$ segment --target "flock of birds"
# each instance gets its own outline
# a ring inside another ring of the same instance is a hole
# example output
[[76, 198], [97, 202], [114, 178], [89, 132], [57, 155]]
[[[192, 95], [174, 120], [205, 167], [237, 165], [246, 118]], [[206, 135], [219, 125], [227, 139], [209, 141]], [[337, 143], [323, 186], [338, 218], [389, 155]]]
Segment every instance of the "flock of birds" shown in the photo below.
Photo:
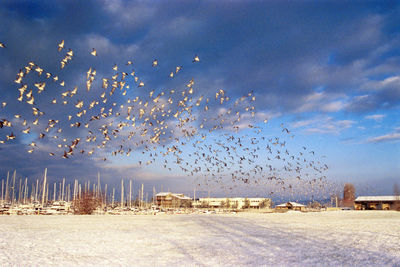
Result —
[[[29, 140], [26, 153], [33, 153], [37, 150], [44, 150], [51, 157], [60, 157], [67, 159], [79, 154], [107, 161], [112, 157], [127, 156], [136, 160], [138, 165], [154, 165], [172, 171], [179, 170], [188, 175], [195, 177], [198, 188], [218, 185], [228, 191], [234, 190], [238, 183], [243, 184], [267, 187], [270, 195], [297, 191], [301, 188], [306, 188], [305, 194], [318, 194], [327, 184], [325, 172], [329, 168], [316, 153], [303, 146], [295, 153], [288, 143], [295, 137], [282, 123], [281, 136], [269, 136], [261, 122], [268, 123], [268, 118], [258, 119], [255, 107], [256, 95], [251, 91], [233, 100], [224, 89], [217, 89], [214, 95], [201, 95], [195, 89], [195, 78], [188, 79], [181, 89], [148, 89], [144, 81], [138, 76], [136, 64], [130, 60], [122, 65], [113, 64], [108, 76], [99, 77], [94, 66], [89, 66], [84, 76], [86, 81], [81, 86], [67, 84], [61, 74], [56, 74], [33, 62], [29, 62], [17, 72], [15, 82], [17, 88], [16, 101], [20, 104], [19, 113], [7, 119], [0, 115], [0, 145], [15, 142], [19, 137], [22, 144]], [[69, 68], [75, 58], [74, 50], [65, 48], [64, 40], [55, 47], [61, 55], [59, 63], [61, 72]], [[168, 76], [172, 79], [179, 75], [184, 68], [183, 66], [174, 66]], [[151, 65], [155, 70], [159, 67], [158, 59], [154, 59]], [[192, 60], [192, 64], [198, 64], [201, 60], [196, 54]], [[94, 57], [99, 56], [94, 48], [87, 53]], [[0, 110], [7, 110], [8, 103], [2, 101]], [[6, 48], [6, 44], [0, 43], [0, 48]]]

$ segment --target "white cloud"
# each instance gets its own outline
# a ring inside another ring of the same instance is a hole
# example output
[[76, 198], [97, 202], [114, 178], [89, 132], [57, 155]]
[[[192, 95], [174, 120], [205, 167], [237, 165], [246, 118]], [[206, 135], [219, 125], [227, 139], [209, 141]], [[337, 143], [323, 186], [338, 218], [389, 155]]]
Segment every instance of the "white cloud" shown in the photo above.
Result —
[[364, 117], [365, 119], [374, 120], [378, 122], [379, 120], [379, 122], [382, 121], [383, 118], [387, 116], [383, 114], [376, 114], [374, 115], [369, 115]]
[[134, 44], [127, 45], [119, 44], [114, 43], [104, 36], [97, 34], [89, 34], [83, 37], [83, 43], [81, 39], [75, 41], [75, 47], [79, 47], [83, 50], [87, 50], [87, 55], [94, 47], [97, 51], [98, 55], [104, 57], [104, 55], [111, 55], [127, 56], [133, 54], [139, 50], [139, 46]]
[[337, 112], [342, 110], [347, 107], [346, 98], [344, 95], [332, 94], [328, 94], [324, 92], [314, 92], [310, 94], [305, 96], [304, 96], [300, 105], [295, 111], [300, 113], [305, 112], [316, 111], [331, 112]]
[[391, 142], [396, 142], [400, 141], [400, 133], [396, 132], [394, 133], [390, 133], [388, 134], [375, 137], [374, 137], [369, 138], [365, 141], [369, 143], [374, 143]]
[[292, 124], [292, 128], [304, 128], [304, 131], [308, 133], [313, 133], [334, 134], [338, 134], [344, 130], [352, 127], [357, 122], [352, 120], [336, 120], [332, 117], [328, 116], [317, 116], [313, 118], [308, 120], [298, 121]]
[[315, 122], [317, 120], [313, 119], [309, 119], [311, 120], [304, 120], [298, 121], [292, 124], [291, 125], [292, 128], [298, 128], [306, 126], [311, 124]]
[[115, 26], [137, 28], [150, 20], [154, 15], [156, 11], [156, 6], [150, 4], [150, 2], [145, 1], [133, 2], [129, 2], [118, 0], [104, 0], [104, 10], [114, 16], [118, 20], [113, 23]]
[[384, 90], [391, 87], [399, 87], [400, 85], [400, 76], [393, 76], [380, 80], [371, 80], [362, 85], [362, 89], [366, 90], [375, 91], [379, 91]]
[[326, 112], [337, 112], [344, 109], [346, 107], [346, 103], [344, 103], [344, 101], [337, 100], [339, 101], [335, 101], [325, 104], [327, 105], [323, 105], [321, 109]]

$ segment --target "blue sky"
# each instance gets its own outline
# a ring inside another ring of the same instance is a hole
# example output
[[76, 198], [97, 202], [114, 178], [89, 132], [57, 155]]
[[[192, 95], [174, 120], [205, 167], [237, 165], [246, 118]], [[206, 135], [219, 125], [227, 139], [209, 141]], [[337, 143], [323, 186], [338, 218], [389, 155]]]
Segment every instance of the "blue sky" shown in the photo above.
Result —
[[[329, 183], [353, 182], [369, 194], [391, 194], [393, 182], [399, 183], [400, 163], [400, 122], [399, 118], [400, 96], [400, 6], [394, 1], [344, 2], [334, 1], [315, 2], [241, 1], [170, 1], [166, 2], [140, 1], [44, 1], [39, 3], [26, 1], [8, 1], [1, 5], [0, 41], [7, 45], [0, 49], [0, 60], [2, 67], [0, 79], [1, 101], [8, 102], [7, 108], [0, 111], [0, 118], [9, 118], [18, 113], [30, 113], [16, 101], [18, 85], [13, 82], [18, 71], [31, 60], [50, 71], [60, 74], [70, 87], [85, 87], [86, 72], [90, 66], [96, 67], [99, 77], [109, 75], [114, 64], [121, 66], [128, 60], [133, 60], [137, 73], [146, 83], [145, 89], [132, 92], [132, 96], [144, 96], [153, 88], [156, 92], [182, 86], [192, 77], [195, 81], [195, 95], [213, 95], [220, 89], [224, 89], [233, 100], [253, 90], [257, 100], [254, 104], [257, 114], [250, 122], [262, 127], [264, 136], [282, 136], [282, 123], [296, 136], [288, 140], [293, 151], [300, 152], [303, 146], [313, 150], [318, 158], [330, 167], [325, 174]], [[8, 143], [0, 147], [0, 176], [5, 177], [7, 171], [15, 169], [23, 177], [41, 177], [44, 168], [48, 166], [50, 179], [95, 179], [99, 170], [105, 182], [118, 184], [121, 178], [133, 178], [139, 186], [143, 181], [149, 189], [154, 185], [176, 191], [190, 192], [197, 183], [195, 177], [189, 177], [175, 166], [171, 172], [165, 172], [159, 163], [146, 167], [138, 167], [137, 158], [147, 159], [138, 150], [134, 160], [129, 157], [111, 158], [105, 163], [98, 159], [112, 150], [107, 150], [92, 158], [78, 155], [67, 160], [47, 155], [49, 143], [43, 142], [33, 154], [26, 154], [26, 145], [37, 138], [38, 132], [33, 131], [29, 136], [23, 135], [12, 143]], [[49, 89], [37, 101], [41, 108], [55, 117], [65, 115], [69, 108], [55, 108], [47, 103], [57, 94], [56, 89]], [[74, 59], [62, 72], [59, 68], [60, 55], [56, 44], [65, 39], [66, 47], [74, 50]], [[267, 190], [263, 187], [248, 187], [238, 184], [238, 195], [250, 191], [262, 196]], [[171, 80], [167, 75], [177, 65], [183, 65], [182, 72]], [[75, 129], [65, 129], [65, 134], [70, 137], [76, 134]], [[193, 65], [192, 59], [197, 53], [202, 61]], [[95, 81], [93, 93], [101, 86], [101, 79]], [[191, 154], [194, 148], [182, 147], [184, 153]], [[99, 55], [93, 58], [89, 53], [95, 47]], [[217, 112], [220, 106], [210, 103], [210, 109]], [[159, 65], [156, 69], [151, 66], [154, 59], [158, 59]], [[4, 138], [9, 132], [2, 127], [0, 134]], [[121, 95], [116, 101], [119, 105], [125, 100]], [[225, 194], [219, 188], [214, 189], [215, 194]], [[242, 134], [251, 133], [250, 129], [243, 129]], [[266, 125], [261, 122], [266, 118], [270, 119]], [[65, 128], [70, 122], [61, 122]], [[85, 101], [89, 95], [81, 95]]]

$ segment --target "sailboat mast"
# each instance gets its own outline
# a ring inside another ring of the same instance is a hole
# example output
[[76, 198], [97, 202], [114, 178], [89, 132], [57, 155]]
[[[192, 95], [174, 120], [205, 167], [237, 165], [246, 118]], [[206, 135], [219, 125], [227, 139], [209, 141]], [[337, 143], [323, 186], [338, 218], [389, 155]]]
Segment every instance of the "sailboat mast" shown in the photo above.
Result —
[[104, 200], [105, 206], [107, 206], [107, 188], [108, 190], [107, 186], [108, 187], [106, 183], [105, 187]]
[[56, 200], [56, 182], [54, 183], [53, 194], [53, 202], [57, 201]]
[[132, 196], [132, 180], [130, 180], [130, 184], [129, 199], [129, 208], [131, 208]]
[[42, 200], [42, 206], [44, 205], [46, 189], [47, 173], [47, 168], [45, 168], [45, 171], [43, 185]]
[[96, 197], [99, 198], [101, 194], [101, 187], [100, 178], [100, 174], [98, 171], [98, 177], [97, 186], [97, 190]]
[[6, 188], [5, 191], [5, 201], [7, 204], [8, 199], [9, 189], [9, 172], [7, 172]]
[[24, 191], [24, 204], [27, 204], [28, 187], [27, 178], [26, 176], [25, 180]]
[[11, 203], [12, 207], [14, 205], [15, 193], [15, 183], [16, 173], [16, 169], [13, 174], [13, 178], [12, 191], [12, 197], [11, 202], [12, 204]]
[[2, 204], [4, 202], [4, 198], [2, 197], [4, 197], [3, 192], [4, 194], [4, 179], [2, 179], [2, 185], [1, 194], [1, 198]]
[[112, 207], [114, 207], [115, 191], [115, 187], [113, 187], [112, 198]]
[[156, 192], [155, 187], [154, 185], [153, 187], [153, 205], [155, 205]]
[[39, 185], [39, 179], [37, 179], [36, 182], [35, 198], [35, 201], [38, 201], [38, 197]]
[[141, 202], [143, 206], [143, 194], [144, 186], [142, 182], [141, 193]]
[[65, 194], [64, 196], [65, 184], [65, 178], [63, 178], [62, 185], [62, 193], [61, 200], [64, 201], [64, 198]]
[[18, 197], [19, 195], [19, 198], [18, 203], [21, 204], [22, 204], [23, 200], [24, 185], [22, 181], [23, 181], [21, 177], [20, 179], [19, 192]]
[[121, 208], [123, 208], [123, 206], [124, 202], [123, 204], [124, 198], [124, 186], [123, 179], [121, 179]]

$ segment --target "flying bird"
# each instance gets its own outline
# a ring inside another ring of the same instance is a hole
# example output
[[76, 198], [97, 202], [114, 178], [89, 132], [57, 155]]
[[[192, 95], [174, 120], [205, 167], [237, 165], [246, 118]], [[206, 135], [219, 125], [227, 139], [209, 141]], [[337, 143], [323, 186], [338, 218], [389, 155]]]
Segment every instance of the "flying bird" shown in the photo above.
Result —
[[95, 48], [93, 48], [91, 53], [92, 54], [90, 55], [97, 56], [97, 52]]
[[58, 51], [61, 51], [64, 47], [64, 40], [62, 40], [58, 45]]
[[199, 55], [195, 55], [195, 57], [194, 57], [192, 62], [195, 62], [193, 63], [198, 62], [200, 61], [200, 60], [198, 56]]

